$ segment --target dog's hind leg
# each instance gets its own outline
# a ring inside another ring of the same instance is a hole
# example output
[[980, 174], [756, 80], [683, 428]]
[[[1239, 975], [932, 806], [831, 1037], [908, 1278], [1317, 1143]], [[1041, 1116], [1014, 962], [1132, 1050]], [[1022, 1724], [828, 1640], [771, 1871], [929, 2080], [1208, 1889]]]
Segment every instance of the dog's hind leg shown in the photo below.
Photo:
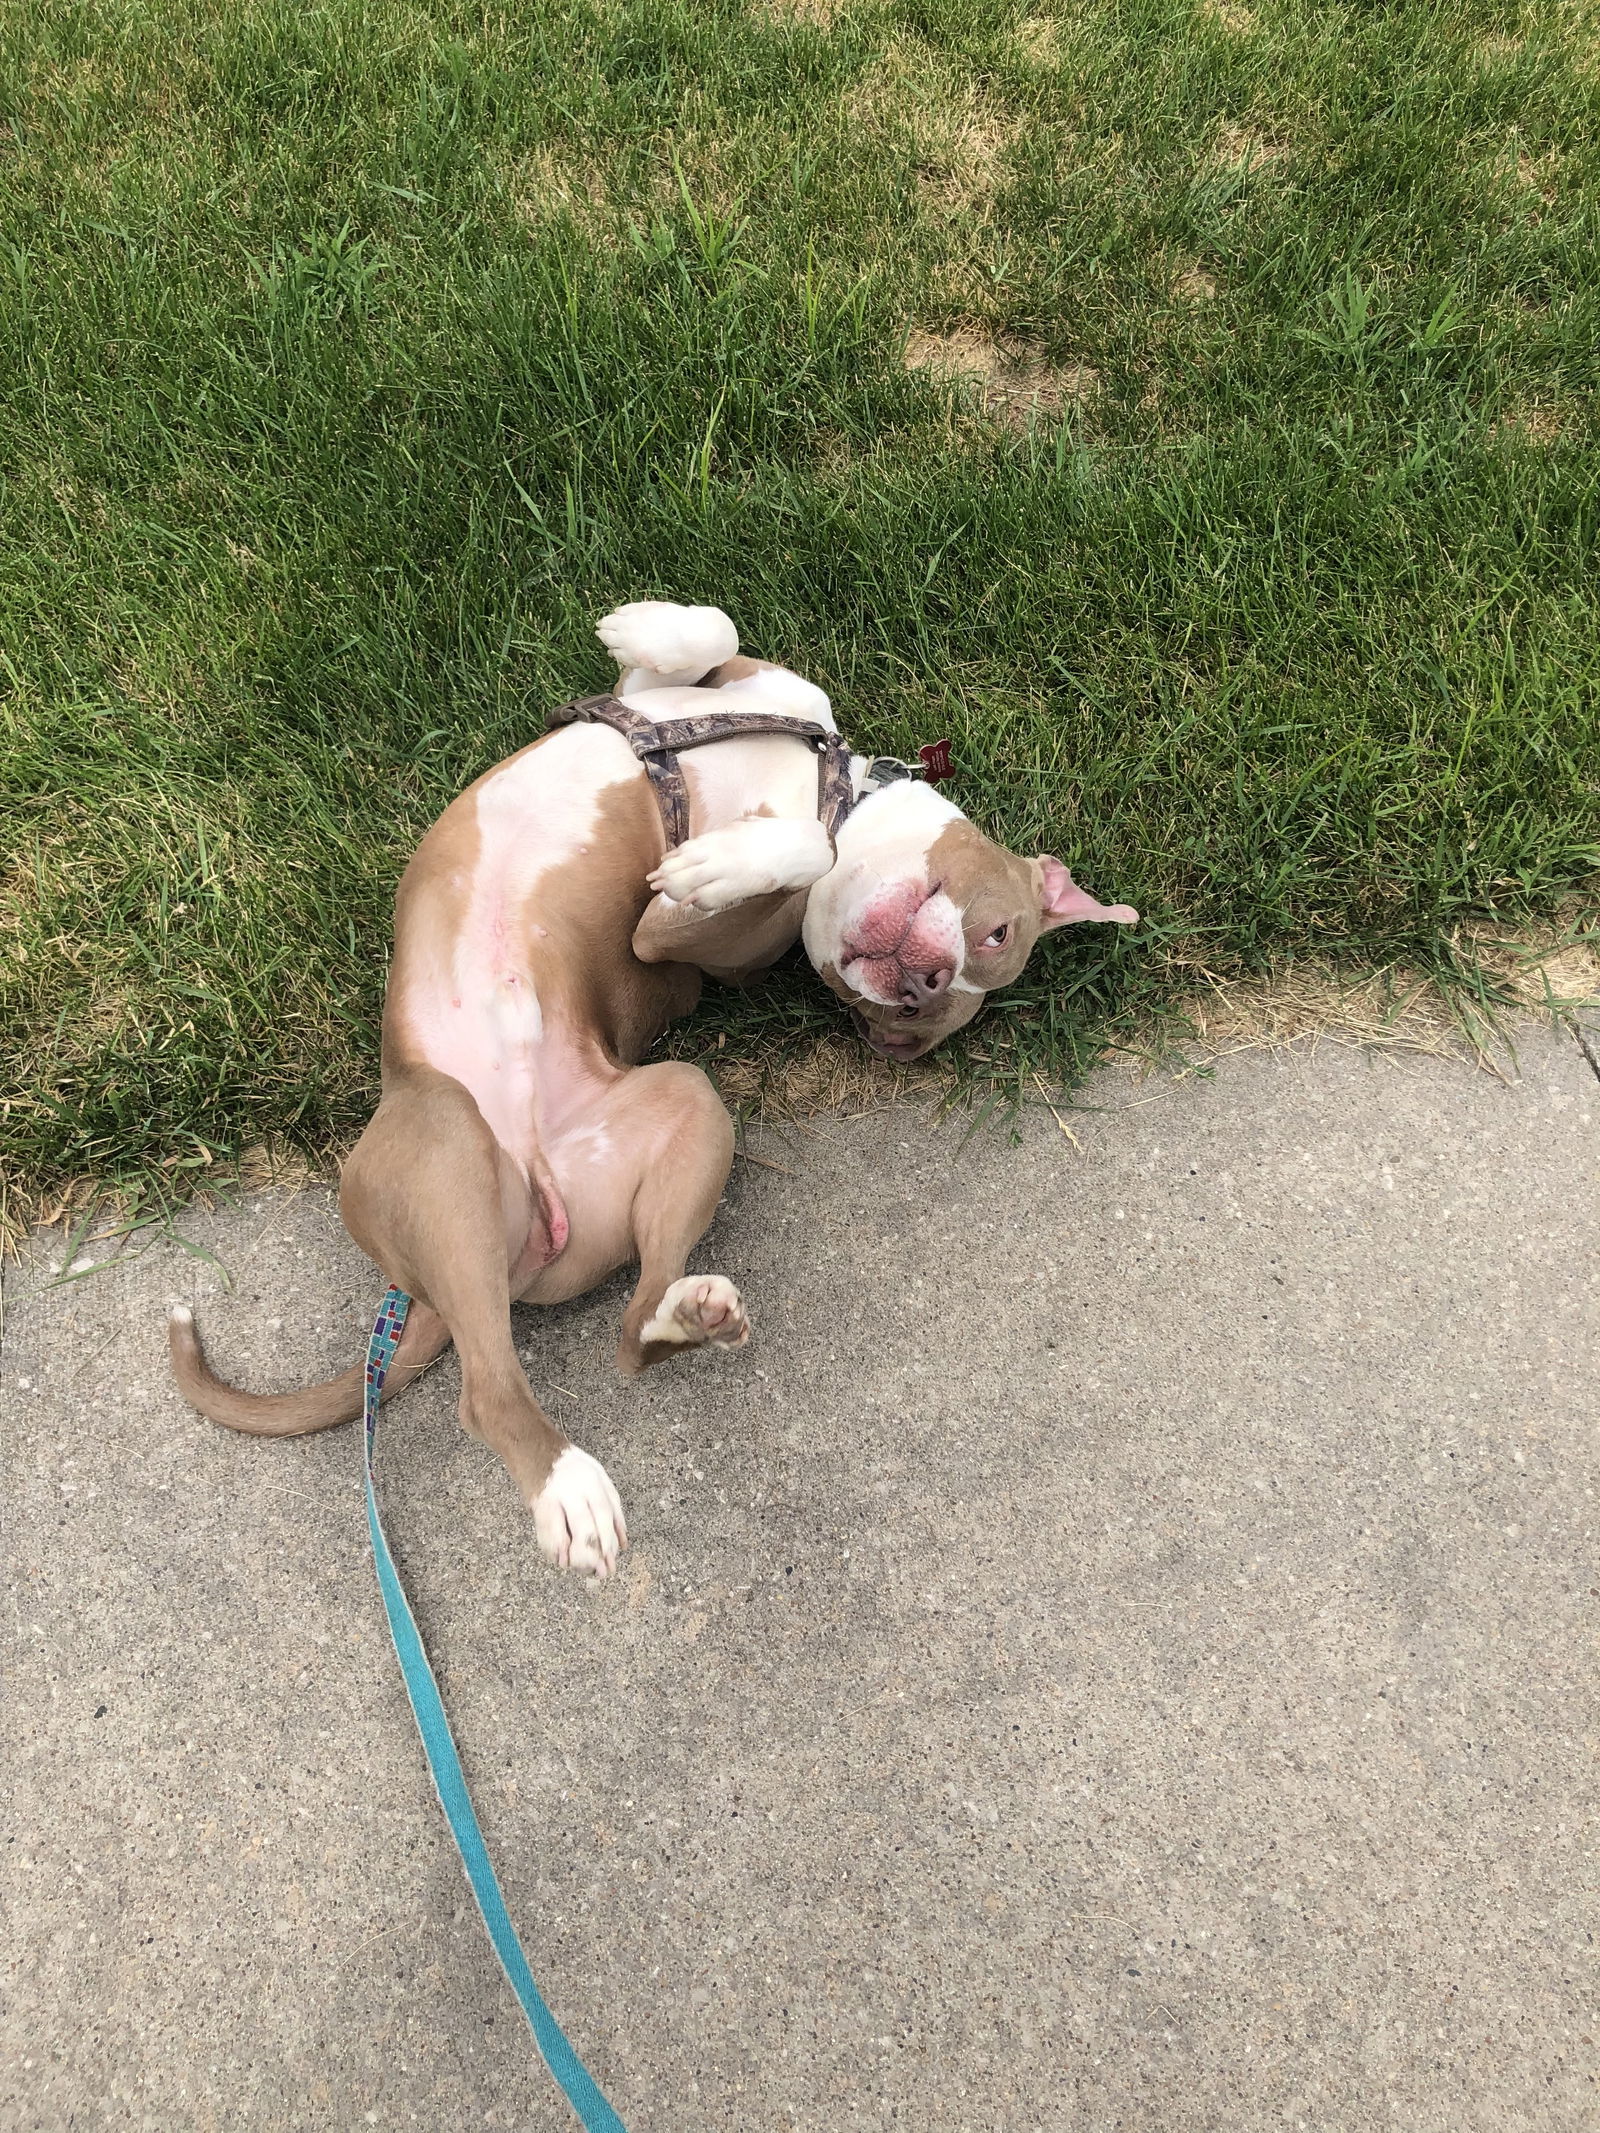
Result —
[[709, 1224], [732, 1165], [733, 1125], [711, 1082], [699, 1069], [680, 1062], [660, 1062], [622, 1073], [550, 1150], [571, 1217], [571, 1241], [564, 1254], [541, 1270], [518, 1293], [523, 1301], [549, 1306], [588, 1292], [617, 1268], [638, 1261], [639, 1280], [625, 1313], [617, 1361], [627, 1375], [692, 1345], [740, 1346], [748, 1331], [742, 1302], [734, 1285], [720, 1275], [684, 1276], [686, 1258]]
[[710, 1223], [731, 1168], [734, 1145], [732, 1121], [707, 1076], [686, 1065], [664, 1064], [631, 1074], [628, 1086], [640, 1163], [630, 1222], [640, 1269], [638, 1283], [625, 1312], [617, 1356], [619, 1368], [630, 1375], [695, 1345], [738, 1346], [748, 1338], [748, 1323], [740, 1293], [728, 1278], [714, 1274], [685, 1275], [686, 1258]]
[[391, 1281], [436, 1311], [448, 1326], [462, 1361], [462, 1425], [497, 1452], [533, 1513], [540, 1547], [559, 1564], [603, 1576], [613, 1567], [626, 1536], [620, 1501], [600, 1463], [571, 1444], [539, 1407], [521, 1367], [511, 1335], [509, 1306], [514, 1282], [521, 1288], [531, 1259], [558, 1257], [565, 1240], [565, 1218], [553, 1193], [540, 1193], [500, 1147], [469, 1092], [449, 1075], [414, 1067], [394, 1080], [343, 1173], [340, 1204], [348, 1229]]

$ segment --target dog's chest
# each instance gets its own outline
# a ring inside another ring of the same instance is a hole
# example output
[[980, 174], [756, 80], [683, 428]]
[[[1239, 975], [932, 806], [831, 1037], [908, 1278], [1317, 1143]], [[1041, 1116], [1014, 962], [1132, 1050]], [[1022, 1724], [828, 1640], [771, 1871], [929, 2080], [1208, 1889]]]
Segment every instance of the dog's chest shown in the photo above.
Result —
[[818, 801], [818, 759], [813, 750], [801, 742], [778, 734], [720, 741], [680, 757], [689, 790], [692, 834], [697, 835], [761, 811], [782, 818], [815, 817]]
[[[678, 759], [690, 799], [690, 835], [698, 835], [759, 812], [790, 818], [815, 817], [819, 803], [818, 756], [804, 741], [770, 734], [723, 739], [679, 753]], [[736, 717], [741, 711], [754, 715], [775, 712], [805, 717], [831, 731], [834, 719], [821, 692], [808, 691], [806, 701], [797, 705], [780, 696], [774, 699], [753, 682], [714, 689], [679, 687], [647, 690], [625, 696], [629, 706], [661, 724], [695, 716]]]

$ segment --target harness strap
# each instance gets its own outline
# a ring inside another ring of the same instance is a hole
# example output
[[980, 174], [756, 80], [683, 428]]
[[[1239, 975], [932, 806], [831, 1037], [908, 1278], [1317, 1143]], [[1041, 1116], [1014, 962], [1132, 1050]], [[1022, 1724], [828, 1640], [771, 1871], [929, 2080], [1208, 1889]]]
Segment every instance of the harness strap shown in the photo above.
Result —
[[364, 1407], [366, 1504], [369, 1530], [384, 1607], [431, 1776], [495, 1954], [531, 2028], [540, 2053], [586, 2133], [626, 2133], [623, 2124], [583, 2064], [540, 1993], [510, 1917], [475, 1812], [433, 1672], [383, 1530], [376, 1486], [375, 1455], [379, 1404], [385, 1379], [402, 1334], [412, 1298], [393, 1286], [386, 1293], [374, 1324], [367, 1357]]
[[669, 850], [687, 841], [689, 831], [689, 795], [678, 756], [684, 751], [725, 740], [772, 734], [801, 739], [818, 753], [818, 818], [831, 839], [855, 805], [850, 751], [842, 736], [806, 719], [768, 712], [708, 713], [659, 722], [612, 695], [579, 698], [550, 712], [546, 725], [551, 728], [574, 722], [595, 722], [610, 726], [628, 741], [651, 781], [662, 816]]

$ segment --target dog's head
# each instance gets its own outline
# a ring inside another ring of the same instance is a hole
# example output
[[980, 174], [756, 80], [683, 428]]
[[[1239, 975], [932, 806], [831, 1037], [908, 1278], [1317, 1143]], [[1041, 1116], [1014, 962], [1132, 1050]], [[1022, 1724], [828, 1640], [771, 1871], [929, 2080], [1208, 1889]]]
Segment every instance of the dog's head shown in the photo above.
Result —
[[851, 1007], [858, 1029], [872, 1049], [895, 1060], [918, 1059], [975, 1016], [986, 994], [1018, 978], [1041, 931], [1082, 920], [1134, 924], [1139, 914], [1126, 905], [1104, 906], [1075, 886], [1066, 868], [1054, 857], [1023, 858], [994, 843], [928, 785], [905, 779], [867, 795], [838, 830], [835, 866], [810, 889], [802, 932], [808, 957], [826, 984]]

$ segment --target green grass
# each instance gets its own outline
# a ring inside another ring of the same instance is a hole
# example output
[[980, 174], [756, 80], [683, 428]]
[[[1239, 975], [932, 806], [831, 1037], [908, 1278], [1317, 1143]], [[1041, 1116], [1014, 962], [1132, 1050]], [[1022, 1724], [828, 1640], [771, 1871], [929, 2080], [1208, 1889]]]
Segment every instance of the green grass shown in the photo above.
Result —
[[[4, 678], [0, 1002], [7, 1172], [24, 1195], [69, 1177], [169, 1178], [267, 1139], [323, 1150], [357, 1129], [372, 1101], [390, 893], [410, 846], [460, 786], [538, 731], [543, 706], [604, 681], [591, 621], [617, 599], [657, 594], [725, 604], [749, 641], [820, 680], [863, 746], [895, 752], [952, 732], [967, 810], [1020, 849], [1053, 848], [1096, 890], [1140, 905], [1141, 930], [1060, 935], [976, 1028], [971, 1073], [1069, 1075], [1107, 1029], [1171, 1000], [1195, 970], [1244, 971], [1288, 954], [1436, 963], [1464, 919], [1540, 914], [1600, 866], [1600, 585], [1594, 414], [1600, 330], [1600, 71], [1592, 21], [1556, 5], [1298, 0], [1217, 15], [1175, 0], [1090, 0], [1027, 11], [999, 0], [847, 0], [826, 22], [736, 0], [537, 0], [505, 12], [420, 0], [8, 3], [0, 46], [0, 669]], [[1010, 338], [1096, 382], [1065, 416], [1009, 425], [903, 361], [907, 334], [963, 326]], [[686, 1039], [741, 1047], [835, 1023], [821, 988], [792, 972], [750, 1004], [715, 999]]]

